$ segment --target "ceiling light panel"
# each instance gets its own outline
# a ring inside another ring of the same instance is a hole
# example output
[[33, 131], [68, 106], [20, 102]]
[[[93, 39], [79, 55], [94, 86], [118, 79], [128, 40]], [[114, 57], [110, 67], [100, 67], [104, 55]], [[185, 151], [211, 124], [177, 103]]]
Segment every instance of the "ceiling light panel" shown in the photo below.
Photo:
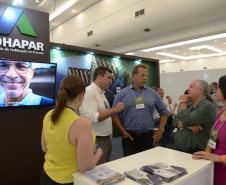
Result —
[[170, 57], [184, 60], [189, 60], [203, 58], [214, 57], [219, 56], [226, 55], [226, 52], [216, 53], [211, 54], [197, 55], [185, 57], [184, 56], [176, 55], [164, 52], [158, 52], [160, 53], [156, 53], [156, 54]]
[[142, 51], [147, 52], [159, 50], [168, 48], [172, 48], [174, 47], [186, 45], [196, 43], [205, 41], [210, 40], [221, 38], [225, 38], [226, 37], [226, 33], [223, 33], [221, 34], [210, 36], [200, 38], [186, 41], [170, 44], [156, 47], [151, 48], [142, 50]]
[[208, 49], [212, 51], [220, 53], [220, 52], [224, 52], [223, 51], [214, 47], [206, 45], [200, 45], [202, 46], [198, 46], [190, 48], [190, 50], [195, 50]]
[[174, 62], [176, 60], [160, 60], [159, 63], [163, 63]]
[[50, 22], [52, 20], [59, 15], [65, 11], [79, 1], [80, 0], [71, 0], [69, 1], [64, 4], [59, 8], [52, 14], [50, 15], [49, 20]]

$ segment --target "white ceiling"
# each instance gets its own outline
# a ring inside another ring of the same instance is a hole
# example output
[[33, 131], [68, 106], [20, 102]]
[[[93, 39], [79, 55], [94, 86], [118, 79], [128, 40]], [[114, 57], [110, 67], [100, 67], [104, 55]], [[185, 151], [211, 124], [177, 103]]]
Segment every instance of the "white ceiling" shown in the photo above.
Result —
[[[50, 34], [51, 42], [55, 42], [84, 47], [109, 51], [113, 52], [124, 53], [133, 52], [136, 56], [140, 56], [150, 58], [157, 58], [161, 60], [171, 59], [176, 61], [187, 60], [185, 59], [179, 59], [172, 57], [163, 56], [156, 53], [164, 52], [170, 54], [186, 57], [198, 55], [218, 53], [209, 49], [205, 49], [193, 51], [189, 49], [196, 46], [205, 45], [211, 46], [226, 52], [226, 37], [198, 43], [147, 52], [141, 50], [153, 47], [165, 45], [211, 35], [226, 33], [226, 0], [77, 0], [74, 5], [61, 14], [52, 21], [50, 21]], [[23, 4], [18, 6], [24, 7], [46, 12], [52, 14], [61, 6], [70, 0], [39, 0], [39, 3], [35, 2], [37, 0], [22, 0]], [[135, 18], [135, 12], [145, 8], [145, 14]], [[82, 13], [86, 19], [81, 23], [79, 17]], [[13, 0], [0, 0], [2, 2], [11, 4]], [[87, 32], [93, 30], [93, 35], [87, 38]], [[144, 28], [150, 28], [151, 32], [144, 32]], [[98, 47], [94, 46], [97, 44], [101, 46]], [[53, 21], [55, 24], [53, 27]]]

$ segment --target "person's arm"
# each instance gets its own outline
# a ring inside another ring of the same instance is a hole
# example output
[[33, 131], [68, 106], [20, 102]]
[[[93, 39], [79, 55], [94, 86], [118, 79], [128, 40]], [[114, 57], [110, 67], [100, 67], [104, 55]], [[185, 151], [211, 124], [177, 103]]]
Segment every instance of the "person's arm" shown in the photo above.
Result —
[[41, 143], [42, 151], [46, 153], [47, 151], [47, 145], [44, 134], [44, 129], [42, 129], [41, 139]]
[[182, 128], [184, 127], [179, 127], [178, 125], [180, 121], [181, 125], [182, 125], [182, 124], [180, 120], [180, 115], [179, 117], [180, 113], [180, 111], [174, 119], [173, 118], [172, 126], [176, 128]]
[[114, 123], [120, 132], [123, 138], [128, 138], [129, 137], [132, 141], [133, 139], [129, 133], [125, 131], [125, 130], [122, 125], [119, 117], [115, 116], [116, 117], [112, 117], [112, 119]]
[[99, 111], [99, 107], [98, 105], [99, 103], [96, 98], [94, 94], [94, 91], [90, 90], [88, 91], [87, 91], [84, 97], [84, 100], [82, 105], [80, 109], [82, 114], [81, 115], [81, 116], [86, 118], [90, 120], [92, 122], [100, 122], [108, 118], [118, 112], [119, 112], [124, 109], [124, 103], [120, 102], [113, 108], [105, 111]]
[[72, 145], [76, 145], [77, 147], [77, 157], [78, 167], [80, 171], [80, 172], [84, 173], [84, 171], [91, 170], [97, 163], [103, 153], [102, 149], [100, 148], [98, 149], [96, 154], [94, 156], [94, 149], [93, 140], [92, 129], [90, 121], [85, 118], [79, 118], [78, 121], [77, 119], [71, 128], [71, 129], [69, 133], [69, 140]]
[[158, 129], [153, 136], [154, 140], [153, 142], [153, 146], [154, 146], [158, 143], [162, 136], [165, 125], [166, 124], [169, 113], [169, 112], [166, 106], [163, 101], [158, 94], [155, 98], [156, 101], [155, 106], [155, 107], [158, 112], [160, 116], [160, 121]]
[[175, 101], [172, 111], [174, 113], [176, 108], [178, 105], [177, 101], [176, 103]]
[[209, 145], [209, 140], [206, 147], [206, 150], [204, 151], [212, 153], [213, 151], [213, 147], [212, 149]]
[[173, 116], [174, 117], [176, 117], [177, 113], [175, 113], [175, 110], [178, 104], [176, 103], [178, 102], [175, 102], [173, 108], [170, 112]]
[[168, 116], [163, 114], [160, 116], [160, 121], [158, 129], [153, 136], [154, 140], [153, 143], [153, 147], [154, 145], [155, 147], [156, 143], [157, 145], [162, 136], [164, 129], [165, 125], [167, 121]]
[[184, 107], [188, 105], [183, 105], [186, 103], [181, 103], [183, 104], [180, 104], [182, 109], [180, 112], [179, 116], [180, 120], [181, 121], [183, 126], [186, 127], [198, 126], [198, 125], [202, 126], [202, 125], [211, 121], [211, 119], [213, 123], [214, 122], [217, 114], [216, 111], [216, 109], [213, 104], [208, 103], [200, 105], [198, 105], [199, 107], [190, 112]]
[[120, 111], [124, 110], [125, 106], [123, 102], [119, 102], [115, 107], [105, 111], [99, 112], [98, 121], [99, 122], [100, 122], [115, 114], [115, 113], [122, 112]]
[[205, 159], [210, 160], [216, 162], [222, 162], [222, 155], [213, 154], [213, 152], [212, 154], [213, 150], [208, 144], [207, 142], [207, 146], [205, 151], [203, 151], [195, 152], [192, 156], [192, 158], [197, 160], [198, 159]]

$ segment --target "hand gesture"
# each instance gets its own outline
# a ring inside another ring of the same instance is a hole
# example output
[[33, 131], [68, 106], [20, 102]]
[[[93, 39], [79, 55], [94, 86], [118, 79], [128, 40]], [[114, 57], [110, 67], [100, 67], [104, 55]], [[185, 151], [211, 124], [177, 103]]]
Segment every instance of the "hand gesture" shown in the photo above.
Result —
[[191, 129], [194, 134], [200, 133], [198, 132], [202, 130], [203, 130], [201, 126], [199, 125], [197, 126], [187, 127], [185, 128]]
[[188, 100], [188, 96], [185, 94], [181, 95], [180, 95], [179, 99], [180, 103], [182, 101], [183, 102], [187, 102]]
[[121, 112], [123, 109], [124, 111], [125, 105], [123, 102], [119, 102], [114, 108], [116, 113]]
[[132, 136], [127, 132], [125, 132], [127, 131], [123, 132], [122, 137], [125, 138], [131, 138], [129, 139], [133, 140]]
[[154, 141], [153, 142], [153, 146], [157, 145], [161, 138], [163, 133], [164, 132], [160, 130], [156, 130], [158, 131], [154, 133], [156, 134], [153, 135]]

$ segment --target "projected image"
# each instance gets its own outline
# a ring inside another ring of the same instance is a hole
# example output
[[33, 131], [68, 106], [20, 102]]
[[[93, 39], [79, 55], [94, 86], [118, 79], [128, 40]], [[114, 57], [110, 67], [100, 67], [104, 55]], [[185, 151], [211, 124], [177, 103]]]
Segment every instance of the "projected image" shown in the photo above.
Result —
[[43, 105], [50, 105], [54, 104], [55, 88], [56, 64], [44, 63], [31, 62], [8, 60], [2, 60], [1, 58], [0, 63], [0, 107], [15, 106], [20, 106]]

